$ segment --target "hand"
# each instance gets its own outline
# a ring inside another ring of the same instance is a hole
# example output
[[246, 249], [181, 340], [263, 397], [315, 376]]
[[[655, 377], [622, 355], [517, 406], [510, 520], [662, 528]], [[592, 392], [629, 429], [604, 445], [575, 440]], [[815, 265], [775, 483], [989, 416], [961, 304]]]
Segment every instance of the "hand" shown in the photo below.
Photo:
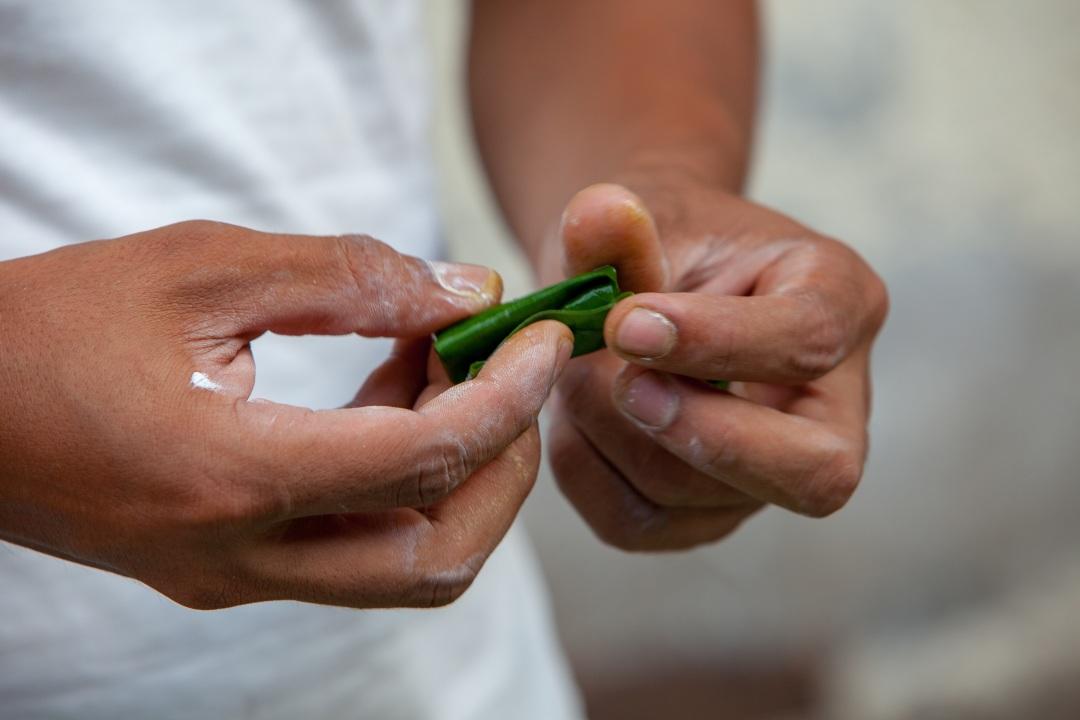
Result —
[[[501, 289], [497, 274], [480, 267], [423, 262], [369, 238], [276, 236], [208, 222], [189, 222], [109, 241], [91, 242], [0, 264], [0, 538], [51, 554], [133, 577], [191, 608], [215, 608], [279, 598], [361, 607], [445, 604], [462, 593], [503, 535], [534, 480], [540, 454], [535, 418], [570, 350], [569, 331], [557, 323], [542, 323], [514, 337], [490, 360], [478, 380], [452, 388], [428, 350], [428, 333], [496, 302]], [[348, 408], [321, 412], [249, 399], [256, 372], [249, 342], [264, 332], [399, 336], [395, 354], [371, 376]]]
[[[560, 381], [550, 437], [551, 462], [560, 487], [602, 540], [631, 551], [685, 548], [724, 537], [764, 504], [771, 503], [811, 516], [824, 516], [843, 506], [858, 484], [866, 455], [870, 391], [868, 366], [871, 345], [888, 312], [885, 285], [851, 249], [749, 201], [686, 181], [662, 186], [639, 183], [656, 223], [639, 198], [621, 186], [596, 185], [579, 193], [567, 206], [560, 232], [567, 275], [609, 263], [617, 266], [622, 286], [638, 293], [615, 307], [605, 322], [608, 350], [574, 360]], [[702, 380], [734, 380], [728, 392], [715, 390]]]

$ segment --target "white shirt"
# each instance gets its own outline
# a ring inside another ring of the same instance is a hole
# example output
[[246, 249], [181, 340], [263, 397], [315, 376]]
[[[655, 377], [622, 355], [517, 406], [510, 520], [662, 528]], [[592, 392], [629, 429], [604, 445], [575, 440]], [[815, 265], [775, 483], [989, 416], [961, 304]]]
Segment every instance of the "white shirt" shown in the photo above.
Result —
[[[0, 0], [0, 259], [37, 253], [67, 243], [122, 235], [186, 219], [209, 218], [270, 231], [310, 234], [369, 233], [411, 254], [434, 258], [441, 252], [427, 136], [428, 92], [419, 0], [168, 2], [164, 0], [57, 2]], [[580, 717], [579, 707], [554, 638], [534, 558], [515, 528], [462, 599], [447, 609], [428, 611], [359, 611], [278, 601], [206, 613], [184, 609], [136, 582], [0, 542], [0, 718], [503, 718], [549, 720]], [[337, 406], [352, 396], [363, 377], [386, 354], [386, 342], [346, 338], [283, 339], [271, 336], [255, 342], [258, 396], [315, 407]]]

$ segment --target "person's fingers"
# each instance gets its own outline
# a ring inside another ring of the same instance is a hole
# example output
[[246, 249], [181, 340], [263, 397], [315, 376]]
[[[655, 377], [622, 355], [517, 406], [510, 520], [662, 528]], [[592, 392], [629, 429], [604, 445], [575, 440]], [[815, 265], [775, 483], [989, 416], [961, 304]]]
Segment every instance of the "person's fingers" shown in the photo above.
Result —
[[534, 425], [448, 497], [424, 511], [400, 509], [374, 513], [312, 518], [296, 521], [288, 531], [255, 544], [243, 557], [241, 574], [254, 596], [241, 599], [247, 601], [285, 598], [352, 607], [431, 607], [451, 603], [467, 589], [510, 526], [534, 482], [539, 461], [539, 435]]
[[749, 503], [722, 509], [666, 508], [657, 506], [627, 484], [617, 471], [610, 466], [574, 423], [561, 420], [565, 413], [557, 409], [548, 437], [552, 470], [559, 488], [599, 538], [610, 545], [629, 551], [649, 551], [684, 549], [715, 541], [731, 533], [748, 517], [761, 508], [760, 504]]
[[612, 468], [641, 495], [660, 507], [694, 507], [717, 508], [744, 504], [748, 498], [744, 493], [713, 477], [691, 467], [657, 443], [614, 406], [611, 389], [626, 363], [610, 353], [597, 353], [570, 363], [558, 382], [556, 395], [558, 406], [566, 411], [567, 421], [573, 422], [581, 433]]
[[268, 234], [219, 223], [197, 221], [181, 223], [155, 232], [154, 241], [172, 247], [171, 252], [191, 251], [193, 258], [171, 265], [189, 268], [179, 277], [170, 278], [168, 286], [178, 306], [194, 306], [225, 324], [221, 331], [242, 336], [269, 330], [281, 334], [358, 334], [369, 336], [420, 337], [496, 303], [501, 295], [501, 280], [495, 271], [480, 266], [427, 261], [400, 253], [380, 241], [361, 235], [322, 237]]
[[789, 259], [778, 261], [778, 267], [770, 269], [754, 296], [744, 297], [699, 293], [641, 294], [628, 298], [611, 310], [605, 324], [605, 340], [611, 349], [625, 359], [658, 370], [699, 378], [797, 384], [821, 377], [835, 367], [880, 326], [885, 299], [883, 287], [870, 272], [862, 283], [850, 280], [857, 272], [826, 273], [821, 266], [827, 259], [814, 252], [809, 260]]
[[445, 496], [502, 451], [532, 424], [570, 353], [573, 339], [566, 326], [549, 320], [522, 329], [499, 348], [476, 379], [450, 388], [415, 411], [395, 407], [371, 406], [318, 412], [272, 403], [236, 401], [226, 429], [236, 437], [214, 440], [214, 448], [234, 455], [233, 466], [240, 465], [243, 477], [254, 478], [260, 507], [245, 511], [242, 501], [237, 513], [262, 517], [269, 522], [320, 514], [429, 506]]
[[871, 385], [869, 371], [871, 345], [868, 340], [858, 347], [833, 371], [805, 387], [766, 385], [750, 383], [739, 383], [733, 386], [735, 393], [755, 403], [770, 406], [787, 413], [817, 421], [827, 425], [849, 438], [864, 439], [871, 409]]
[[[865, 431], [854, 410], [839, 423], [785, 412], [726, 393], [717, 392], [698, 382], [629, 365], [617, 382], [614, 391], [616, 404], [656, 441], [691, 466], [720, 479], [754, 498], [812, 516], [824, 516], [842, 507], [854, 491], [860, 479], [866, 451]], [[827, 390], [812, 388], [806, 391], [804, 398], [791, 401], [815, 412], [827, 413], [830, 402], [847, 407], [860, 392], [852, 389], [843, 400], [824, 401], [814, 396]]]
[[624, 187], [612, 184], [596, 184], [578, 192], [569, 202], [564, 212], [560, 231], [564, 248], [564, 271], [571, 276], [609, 264], [616, 267], [621, 288], [636, 292], [665, 290], [668, 282], [668, 266], [653, 219], [640, 199]]
[[828, 372], [845, 356], [854, 340], [834, 315], [821, 310], [820, 302], [809, 296], [715, 296], [699, 293], [650, 293], [630, 297], [613, 308], [605, 322], [605, 340], [611, 349], [626, 360], [658, 370], [699, 378], [793, 384], [804, 383]]

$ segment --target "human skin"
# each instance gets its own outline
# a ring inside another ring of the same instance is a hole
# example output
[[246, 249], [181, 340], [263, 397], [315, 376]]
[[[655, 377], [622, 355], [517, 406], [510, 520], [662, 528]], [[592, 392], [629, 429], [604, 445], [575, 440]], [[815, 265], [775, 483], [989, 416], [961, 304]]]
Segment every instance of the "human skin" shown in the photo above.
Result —
[[[867, 453], [871, 346], [887, 314], [887, 293], [881, 280], [850, 247], [739, 196], [749, 161], [757, 76], [757, 23], [754, 3], [742, 1], [560, 0], [478, 1], [473, 4], [469, 70], [471, 106], [479, 149], [505, 216], [545, 283], [604, 264], [616, 265], [622, 286], [637, 293], [611, 310], [604, 329], [609, 350], [571, 361], [558, 386], [548, 445], [552, 468], [563, 491], [602, 540], [629, 550], [681, 549], [721, 539], [767, 503], [812, 516], [825, 516], [845, 505], [860, 480]], [[729, 393], [716, 391], [701, 380], [733, 380]]]
[[[497, 302], [502, 285], [493, 271], [475, 266], [423, 262], [364, 236], [314, 237], [271, 235], [199, 220], [112, 240], [83, 243], [0, 265], [0, 539], [138, 579], [186, 606], [207, 609], [276, 598], [358, 607], [427, 606], [446, 604], [462, 594], [508, 528], [534, 480], [540, 456], [535, 417], [571, 351], [571, 333], [559, 323], [540, 323], [503, 345], [474, 382], [453, 387], [429, 350], [429, 333]], [[352, 402], [342, 409], [319, 411], [250, 399], [255, 369], [249, 343], [266, 330], [284, 334], [356, 334], [399, 338], [392, 356], [367, 379]]]

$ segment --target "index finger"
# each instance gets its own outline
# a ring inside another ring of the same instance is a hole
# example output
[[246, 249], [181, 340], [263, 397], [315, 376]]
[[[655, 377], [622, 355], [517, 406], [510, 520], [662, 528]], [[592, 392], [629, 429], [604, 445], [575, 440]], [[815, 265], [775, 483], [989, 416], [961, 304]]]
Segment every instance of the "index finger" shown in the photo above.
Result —
[[216, 335], [252, 335], [267, 331], [290, 335], [318, 334], [337, 335], [356, 333], [367, 336], [420, 337], [495, 304], [502, 291], [501, 277], [484, 266], [431, 261], [403, 254], [381, 241], [364, 235], [310, 236], [261, 233], [238, 226], [206, 221], [190, 221], [131, 237], [130, 244], [148, 243], [147, 234], [166, 251], [183, 257], [162, 267], [170, 273], [159, 284], [169, 296], [168, 307], [183, 307], [198, 319], [197, 334], [206, 333], [206, 318], [217, 319], [211, 326]]
[[798, 385], [826, 374], [880, 328], [887, 304], [883, 283], [854, 253], [836, 243], [837, 248], [812, 245], [787, 253], [763, 272], [752, 296], [711, 295], [706, 292], [684, 293], [640, 293], [621, 302], [609, 313], [605, 325], [605, 340], [611, 349], [626, 360], [658, 370], [704, 379], [738, 380]]
[[495, 353], [477, 379], [453, 386], [418, 410], [379, 406], [317, 411], [272, 403], [238, 401], [235, 406], [236, 420], [228, 428], [237, 436], [226, 447], [241, 463], [240, 475], [253, 485], [259, 506], [254, 514], [271, 522], [314, 515], [427, 506], [436, 502], [502, 451], [533, 424], [556, 378], [569, 357], [573, 339], [566, 326], [550, 321], [529, 326], [513, 336]]

